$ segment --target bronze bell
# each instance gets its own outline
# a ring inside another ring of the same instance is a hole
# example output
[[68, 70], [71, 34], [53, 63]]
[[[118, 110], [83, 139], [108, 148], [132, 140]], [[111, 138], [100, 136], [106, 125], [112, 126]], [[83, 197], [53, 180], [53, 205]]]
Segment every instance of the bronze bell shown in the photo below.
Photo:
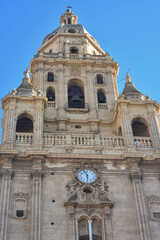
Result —
[[71, 97], [71, 102], [80, 102], [80, 97], [77, 95], [73, 95], [72, 99]]

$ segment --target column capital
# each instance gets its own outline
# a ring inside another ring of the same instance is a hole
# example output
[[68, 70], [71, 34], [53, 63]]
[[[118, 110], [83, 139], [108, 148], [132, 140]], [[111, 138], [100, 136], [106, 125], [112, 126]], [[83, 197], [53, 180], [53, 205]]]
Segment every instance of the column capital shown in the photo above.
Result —
[[10, 179], [12, 177], [13, 173], [13, 168], [12, 167], [10, 168], [3, 167], [0, 171], [1, 176], [5, 178], [6, 179]]
[[133, 180], [138, 181], [142, 181], [143, 177], [143, 175], [141, 171], [131, 171], [130, 175], [132, 182]]

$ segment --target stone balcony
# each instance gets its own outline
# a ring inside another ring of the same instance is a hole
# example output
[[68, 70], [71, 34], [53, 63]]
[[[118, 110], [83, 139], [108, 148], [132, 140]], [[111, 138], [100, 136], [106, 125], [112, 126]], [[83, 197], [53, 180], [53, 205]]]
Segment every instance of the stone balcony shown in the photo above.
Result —
[[[60, 133], [56, 132], [58, 133], [43, 133], [42, 149], [50, 150], [53, 149], [60, 152], [60, 151], [64, 151], [68, 149], [73, 150], [73, 148], [77, 154], [80, 151], [85, 152], [90, 151], [94, 154], [98, 151], [103, 151], [104, 154], [108, 151], [116, 153], [116, 151], [120, 153], [127, 151], [127, 147], [124, 140], [122, 136], [108, 136], [104, 134], [82, 133], [68, 133], [70, 132], [64, 133]], [[16, 133], [16, 139], [14, 145], [15, 149], [19, 148], [34, 149], [34, 145], [35, 143], [34, 138], [34, 134], [30, 133]], [[150, 137], [134, 137], [134, 143], [133, 148], [140, 150], [146, 151], [147, 150], [151, 150], [153, 146], [152, 141]]]
[[86, 60], [84, 59], [89, 60], [94, 60], [98, 61], [98, 60], [102, 61], [106, 61], [105, 60], [110, 62], [114, 62], [114, 61], [110, 56], [106, 55], [99, 55], [83, 54], [77, 54], [63, 53], [61, 52], [57, 53], [53, 53], [39, 52], [38, 54], [34, 56], [35, 59], [39, 58], [54, 59], [60, 58], [67, 59], [79, 60], [81, 59]]

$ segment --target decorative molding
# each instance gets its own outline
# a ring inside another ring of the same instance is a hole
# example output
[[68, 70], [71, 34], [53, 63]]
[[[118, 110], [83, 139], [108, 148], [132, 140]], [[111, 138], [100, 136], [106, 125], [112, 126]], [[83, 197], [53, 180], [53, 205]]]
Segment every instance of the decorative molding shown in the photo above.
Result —
[[160, 222], [160, 196], [152, 195], [151, 196], [147, 196], [146, 199], [148, 203], [149, 210], [151, 219], [155, 221]]
[[41, 178], [43, 175], [44, 174], [42, 169], [33, 169], [31, 173], [31, 176], [34, 178]]
[[18, 193], [15, 193], [13, 196], [14, 199], [17, 200], [21, 199], [26, 200], [29, 198], [29, 194], [27, 193], [22, 192]]

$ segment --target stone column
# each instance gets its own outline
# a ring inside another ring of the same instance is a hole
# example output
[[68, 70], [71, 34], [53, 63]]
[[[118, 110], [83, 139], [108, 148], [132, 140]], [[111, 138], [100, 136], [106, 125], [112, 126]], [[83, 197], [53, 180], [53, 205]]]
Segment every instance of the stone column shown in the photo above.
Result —
[[113, 72], [112, 69], [108, 69], [107, 72], [106, 77], [107, 75], [107, 81], [109, 85], [108, 84], [109, 88], [109, 91], [107, 99], [108, 106], [109, 110], [114, 110], [115, 104], [116, 98], [117, 100], [116, 94], [117, 90], [115, 89], [114, 82]]
[[40, 240], [41, 238], [40, 230], [41, 228], [41, 185], [42, 171], [41, 167], [33, 167], [32, 174], [33, 179], [32, 196], [32, 217], [31, 234], [31, 240]]
[[88, 220], [89, 228], [89, 240], [92, 240], [92, 220]]
[[43, 103], [44, 98], [42, 99], [37, 99], [36, 102], [36, 111], [34, 125], [34, 130], [35, 136], [34, 141], [35, 147], [33, 148], [37, 149], [40, 149], [42, 145], [43, 141], [43, 115], [44, 101]]
[[139, 230], [140, 240], [148, 240], [152, 239], [150, 237], [149, 227], [147, 217], [147, 213], [145, 203], [142, 186], [142, 174], [140, 170], [141, 169], [131, 169], [131, 176], [133, 187], [135, 202], [137, 214]]
[[126, 145], [129, 147], [134, 147], [134, 143], [133, 134], [131, 126], [131, 122], [130, 121], [128, 112], [127, 105], [124, 104], [124, 105], [120, 107], [121, 117], [121, 121], [122, 133], [124, 138], [125, 144]]
[[56, 73], [58, 76], [57, 78], [60, 80], [56, 83], [58, 83], [57, 91], [58, 90], [56, 97], [57, 95], [57, 99], [56, 102], [57, 100], [58, 113], [58, 117], [60, 118], [64, 118], [64, 117], [66, 114], [64, 109], [65, 105], [65, 93], [64, 84], [65, 86], [64, 79], [64, 71], [63, 66], [60, 65], [58, 69], [57, 68]]
[[4, 164], [4, 166], [1, 171], [2, 179], [1, 200], [0, 198], [0, 240], [8, 240], [7, 236], [8, 218], [9, 204], [10, 194], [10, 190], [11, 178], [13, 171], [11, 164], [9, 164], [10, 166]]
[[87, 65], [86, 78], [88, 80], [85, 80], [86, 83], [84, 87], [85, 87], [85, 102], [89, 104], [90, 110], [90, 118], [97, 118], [97, 116], [96, 107], [98, 103], [97, 102], [97, 95], [96, 95], [94, 87], [95, 83], [93, 80], [92, 67], [88, 66]]
[[151, 126], [152, 137], [154, 142], [155, 146], [159, 146], [160, 148], [160, 132], [158, 124], [157, 117], [156, 118], [155, 114], [151, 113], [149, 115]]

